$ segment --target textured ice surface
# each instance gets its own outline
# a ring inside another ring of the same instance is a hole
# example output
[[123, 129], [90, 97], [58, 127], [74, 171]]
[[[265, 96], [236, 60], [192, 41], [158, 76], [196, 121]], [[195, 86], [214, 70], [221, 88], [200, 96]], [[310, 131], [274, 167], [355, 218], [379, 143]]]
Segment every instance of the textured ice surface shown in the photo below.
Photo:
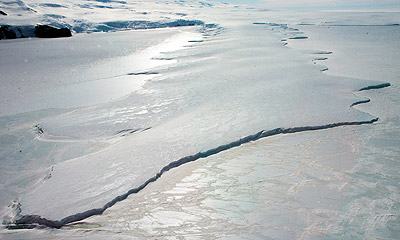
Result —
[[[161, 179], [138, 194], [115, 206], [100, 216], [87, 219], [85, 224], [96, 229], [87, 234], [93, 235], [97, 231], [127, 239], [132, 233], [139, 238], [154, 236], [172, 237], [178, 234], [184, 237], [223, 238], [332, 239], [396, 239], [400, 233], [399, 214], [400, 187], [398, 183], [399, 159], [399, 106], [398, 69], [389, 69], [379, 74], [377, 66], [395, 64], [399, 48], [392, 44], [398, 38], [391, 28], [369, 28], [369, 38], [362, 34], [364, 27], [357, 28], [350, 26], [351, 31], [341, 28], [326, 29], [306, 26], [305, 31], [313, 46], [334, 51], [328, 55], [328, 67], [331, 62], [340, 67], [325, 72], [330, 75], [342, 75], [351, 72], [353, 77], [365, 77], [364, 72], [350, 71], [362, 65], [369, 78], [391, 78], [391, 88], [355, 93], [360, 96], [371, 98], [371, 103], [356, 107], [381, 118], [380, 122], [372, 126], [348, 127], [261, 140], [181, 167], [164, 175]], [[349, 51], [347, 41], [358, 39], [369, 51]], [[296, 49], [311, 50], [307, 41], [300, 42], [292, 41], [290, 46]], [[387, 43], [375, 44], [377, 36], [385, 38]], [[330, 51], [308, 51], [321, 54]], [[313, 36], [322, 33], [317, 41]], [[175, 215], [179, 216], [171, 220], [168, 216]], [[347, 64], [347, 59], [352, 59], [352, 64]], [[86, 236], [78, 231], [76, 236]], [[338, 52], [345, 52], [348, 54], [334, 54]]]
[[[394, 132], [382, 124], [371, 127], [347, 127], [262, 140], [185, 166], [167, 174], [149, 188], [108, 210], [101, 216], [91, 218], [84, 221], [97, 230], [91, 231], [90, 236], [101, 229], [108, 237], [119, 232], [118, 237], [127, 238], [132, 234], [139, 238], [154, 236], [172, 237], [177, 234], [187, 237], [198, 236], [204, 238], [248, 238], [311, 239], [332, 238], [373, 239], [377, 237], [393, 239], [399, 234], [398, 213], [399, 199], [397, 178], [398, 164], [397, 136], [399, 132]], [[177, 216], [170, 220], [169, 216]]]
[[[38, 153], [46, 155], [50, 164], [53, 154], [67, 152], [33, 190], [22, 197], [22, 214], [36, 214], [56, 220], [80, 212], [101, 207], [113, 198], [139, 186], [152, 177], [165, 165], [180, 158], [223, 145], [260, 131], [283, 127], [289, 127], [322, 125], [336, 122], [372, 120], [372, 116], [349, 107], [353, 103], [364, 99], [351, 93], [375, 82], [329, 76], [320, 72], [321, 68], [312, 61], [315, 57], [287, 47], [281, 40], [302, 34], [308, 36], [306, 31], [285, 25], [296, 17], [281, 22], [284, 17], [271, 19], [265, 11], [249, 11], [218, 6], [210, 7], [206, 11], [192, 10], [198, 17], [207, 22], [219, 21], [223, 29], [210, 29], [204, 33], [204, 42], [196, 38], [186, 40], [190, 47], [163, 55], [161, 59], [176, 59], [174, 64], [150, 70], [163, 74], [154, 78], [140, 90], [124, 98], [92, 106], [69, 110], [50, 110], [20, 115], [3, 117], [4, 122], [13, 130], [13, 138], [21, 129], [31, 131], [23, 146], [38, 146]], [[309, 210], [313, 194], [320, 192], [322, 196], [332, 197], [339, 188], [327, 178], [327, 186], [315, 189], [307, 185], [309, 177], [321, 186], [320, 168], [314, 166], [309, 162], [292, 162], [283, 156], [288, 166], [283, 174], [293, 185], [286, 189], [277, 183], [277, 193], [291, 190], [297, 198], [283, 198], [276, 211], [283, 216], [262, 233], [271, 229], [273, 237], [297, 236], [304, 225], [295, 225], [293, 232], [289, 229], [274, 230], [274, 226], [282, 226], [290, 215], [283, 201], [296, 205], [298, 199], [305, 204], [297, 208]], [[208, 203], [227, 214], [221, 217], [228, 223], [220, 228], [230, 229], [229, 221], [243, 221], [243, 213], [259, 205], [241, 201], [234, 195], [227, 197], [227, 202], [237, 203], [237, 213], [230, 213], [233, 206], [226, 207], [211, 197]], [[262, 162], [265, 149], [255, 149], [246, 156], [226, 162], [227, 166], [236, 162], [254, 164], [251, 160], [252, 156]], [[192, 216], [186, 211], [179, 211], [180, 215], [168, 230], [189, 219], [190, 224], [197, 221], [209, 223], [201, 220], [203, 216]], [[273, 151], [275, 161], [287, 149], [291, 156], [300, 146], [283, 142], [280, 149]], [[242, 188], [247, 192], [246, 186], [261, 186], [263, 203], [270, 197], [267, 187], [250, 178]], [[168, 209], [164, 211], [152, 211], [160, 224], [167, 224], [168, 216], [174, 210]], [[343, 144], [327, 149], [322, 149], [316, 158], [325, 161], [324, 157], [341, 150]], [[226, 167], [227, 176], [238, 176], [245, 166]], [[267, 179], [274, 179], [278, 170], [266, 164]], [[191, 192], [192, 185], [170, 192], [175, 196], [180, 193]], [[216, 175], [203, 179], [223, 186], [224, 182], [212, 178], [220, 176]], [[305, 176], [293, 173], [299, 166], [304, 168]], [[242, 174], [251, 174], [262, 170], [251, 167]], [[22, 126], [10, 124], [11, 119], [22, 119]], [[321, 46], [322, 49], [311, 49], [323, 54], [332, 50]], [[140, 223], [152, 234], [151, 223]], [[298, 41], [306, 42], [311, 38], [286, 40], [290, 43]], [[341, 161], [340, 166], [354, 167], [351, 162]], [[350, 145], [357, 139], [354, 135], [350, 135]], [[327, 166], [335, 168], [337, 163], [327, 162]], [[109, 33], [104, 38], [112, 38], [117, 33]], [[326, 213], [316, 211], [314, 216], [322, 216]], [[332, 208], [328, 200], [323, 208]], [[35, 139], [34, 131], [43, 132]], [[271, 24], [252, 24], [256, 22], [275, 23]], [[122, 219], [128, 224], [131, 218]], [[340, 134], [333, 139], [343, 139]], [[298, 156], [299, 161], [304, 161], [303, 156]], [[92, 143], [93, 149], [85, 148]], [[309, 222], [311, 227], [318, 222]], [[306, 144], [313, 146], [314, 140]], [[272, 202], [278, 196], [272, 195]], [[244, 226], [246, 233], [250, 226]], [[326, 171], [335, 176], [336, 172]], [[369, 15], [361, 15], [360, 20]], [[212, 35], [218, 30], [220, 35]], [[103, 70], [98, 66], [93, 70]], [[217, 193], [223, 191], [215, 187]], [[356, 209], [359, 204], [353, 202]], [[209, 176], [215, 171], [208, 171]]]
[[[328, 77], [319, 72], [308, 60], [306, 55], [297, 53], [281, 45], [280, 39], [265, 28], [248, 23], [242, 19], [234, 19], [236, 24], [221, 34], [193, 47], [174, 54], [179, 63], [163, 72], [163, 76], [145, 85], [146, 91], [135, 93], [122, 100], [94, 107], [78, 109], [61, 117], [48, 118], [40, 125], [51, 135], [70, 137], [84, 137], [85, 132], [89, 135], [93, 128], [100, 126], [102, 131], [107, 131], [112, 124], [123, 121], [126, 127], [122, 129], [151, 129], [127, 136], [124, 140], [99, 152], [72, 159], [54, 166], [51, 178], [46, 180], [22, 199], [23, 214], [36, 214], [47, 218], [58, 219], [94, 208], [99, 208], [116, 196], [126, 193], [130, 189], [137, 187], [156, 174], [165, 165], [180, 158], [223, 145], [260, 131], [283, 127], [322, 125], [335, 122], [371, 120], [373, 116], [348, 108], [357, 99], [351, 92], [371, 83], [341, 78]], [[100, 124], [107, 119], [103, 125], [93, 125], [94, 118], [99, 118]], [[170, 103], [160, 111], [153, 111], [165, 103]], [[41, 204], [44, 197], [48, 200], [46, 205]], [[120, 114], [111, 114], [120, 110]]]
[[[390, 82], [398, 76], [397, 62], [392, 61], [398, 53], [399, 44], [397, 40], [400, 36], [400, 25], [376, 26], [372, 25], [360, 26], [322, 26], [308, 25], [306, 26], [301, 26], [302, 30], [307, 33], [309, 37], [309, 41], [300, 42], [298, 41], [289, 41], [289, 47], [297, 48], [301, 48], [305, 50], [325, 48], [332, 52], [326, 61], [319, 63], [329, 65], [329, 70], [325, 73], [329, 75], [333, 74], [339, 76], [376, 80]], [[343, 42], [342, 46], [338, 46], [337, 41]], [[363, 66], [374, 66], [369, 68]], [[361, 46], [360, 42], [364, 43]]]

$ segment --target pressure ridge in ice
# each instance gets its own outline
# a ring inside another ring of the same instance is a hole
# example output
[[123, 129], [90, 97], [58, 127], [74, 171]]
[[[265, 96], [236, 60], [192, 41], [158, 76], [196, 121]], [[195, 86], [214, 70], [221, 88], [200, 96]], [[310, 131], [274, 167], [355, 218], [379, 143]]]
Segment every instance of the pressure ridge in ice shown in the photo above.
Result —
[[43, 217], [58, 220], [74, 214], [96, 208], [101, 208], [113, 198], [139, 186], [154, 176], [166, 165], [181, 158], [217, 147], [263, 130], [269, 130], [282, 127], [315, 126], [338, 122], [370, 121], [374, 117], [353, 109], [349, 106], [358, 99], [351, 92], [374, 83], [325, 76], [315, 69], [308, 61], [307, 57], [282, 46], [278, 37], [270, 34], [268, 30], [253, 24], [238, 24], [234, 29], [216, 37], [211, 38], [194, 47], [171, 53], [179, 61], [160, 77], [147, 84], [144, 91], [132, 94], [125, 99], [93, 107], [79, 109], [61, 116], [50, 117], [40, 124], [50, 135], [78, 138], [96, 130], [97, 125], [89, 124], [102, 119], [101, 130], [123, 121], [127, 129], [149, 129], [126, 136], [122, 141], [99, 152], [86, 155], [58, 164], [54, 167], [51, 178], [46, 180], [22, 199], [22, 213], [39, 215]]
[[[98, 84], [102, 74], [106, 77], [125, 76], [134, 77], [155, 75], [142, 89], [118, 100], [97, 102], [92, 106], [81, 105], [66, 101], [62, 107], [73, 109], [55, 110], [48, 106], [40, 112], [47, 117], [36, 117], [40, 122], [27, 121], [38, 135], [34, 144], [54, 143], [54, 148], [50, 148], [49, 155], [61, 150], [70, 153], [68, 160], [55, 164], [50, 174], [21, 200], [23, 215], [39, 215], [48, 219], [59, 220], [75, 214], [102, 207], [114, 198], [142, 185], [170, 163], [182, 158], [223, 146], [248, 136], [275, 129], [286, 129], [295, 127], [318, 126], [348, 122], [371, 122], [375, 117], [351, 108], [352, 103], [362, 100], [351, 93], [367, 86], [382, 84], [375, 82], [328, 76], [322, 73], [313, 65], [308, 56], [286, 47], [281, 42], [283, 34], [273, 34], [270, 27], [282, 28], [283, 24], [252, 24], [260, 21], [248, 17], [240, 11], [220, 12], [216, 9], [221, 26], [225, 27], [220, 35], [213, 35], [217, 29], [208, 29], [201, 40], [193, 31], [199, 31], [201, 27], [179, 30], [193, 39], [185, 39], [189, 47], [154, 57], [160, 61], [176, 60], [170, 65], [148, 69], [140, 67], [121, 64], [112, 69], [104, 63], [126, 63], [132, 58], [123, 58], [133, 53], [119, 55], [111, 52], [112, 58], [105, 57], [81, 78], [65, 78], [64, 81], [91, 82], [85, 76], [95, 76], [93, 82]], [[77, 25], [83, 23], [78, 17], [90, 9], [97, 9], [89, 19], [90, 24], [110, 22], [116, 18], [124, 22], [131, 21], [125, 14], [127, 10], [113, 5], [126, 3], [110, 1], [115, 15], [101, 14], [108, 9], [106, 4], [89, 1], [84, 2], [90, 6], [79, 6], [70, 1], [55, 5], [24, 3], [20, 0], [17, 5], [30, 13], [21, 19], [15, 18], [8, 24], [19, 25], [38, 19]], [[159, 12], [155, 15], [138, 11], [135, 19], [148, 21], [172, 15], [176, 18], [190, 18], [184, 14], [179, 14], [175, 11]], [[64, 17], [34, 14], [51, 7], [54, 14], [72, 14]], [[72, 86], [72, 90], [81, 88], [76, 82], [60, 82], [61, 86]], [[37, 44], [43, 55], [49, 54], [49, 45]], [[55, 48], [66, 45], [64, 40], [49, 41]], [[102, 40], [107, 43], [116, 33], [107, 33]], [[157, 44], [158, 40], [152, 39], [142, 50]], [[97, 53], [92, 48], [82, 49], [82, 56], [86, 53]], [[213, 22], [212, 7], [205, 22]], [[306, 35], [301, 39], [293, 35], [291, 41], [306, 41]], [[92, 151], [82, 148], [90, 143], [95, 146]], [[21, 112], [20, 119], [35, 114]], [[162, 36], [169, 39], [174, 33], [169, 32]], [[88, 35], [80, 36], [83, 43]], [[29, 47], [21, 45], [20, 52]], [[116, 72], [121, 66], [125, 69], [121, 72]], [[14, 11], [10, 7], [7, 17]], [[161, 74], [135, 74], [144, 72]], [[112, 75], [103, 69], [111, 69]], [[92, 4], [103, 4], [101, 8]]]

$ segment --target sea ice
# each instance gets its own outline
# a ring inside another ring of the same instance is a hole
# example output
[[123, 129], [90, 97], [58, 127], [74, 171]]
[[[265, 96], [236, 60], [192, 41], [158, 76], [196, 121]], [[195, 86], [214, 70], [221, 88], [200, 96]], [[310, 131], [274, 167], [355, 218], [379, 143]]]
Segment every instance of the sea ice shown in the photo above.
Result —
[[[290, 127], [315, 126], [338, 122], [369, 121], [375, 117], [349, 108], [357, 99], [351, 92], [377, 82], [366, 82], [326, 76], [314, 68], [308, 61], [308, 57], [281, 45], [279, 37], [273, 35], [265, 27], [246, 23], [241, 15], [236, 19], [230, 16], [230, 26], [223, 34], [210, 38], [193, 48], [181, 50], [173, 54], [178, 63], [164, 71], [162, 76], [145, 85], [145, 92], [137, 92], [124, 99], [93, 107], [79, 109], [59, 117], [48, 118], [40, 124], [51, 135], [77, 138], [81, 138], [93, 131], [105, 131], [117, 121], [124, 120], [125, 128], [134, 129], [149, 129], [127, 136], [117, 143], [99, 152], [72, 159], [55, 165], [51, 178], [44, 181], [22, 199], [22, 213], [40, 215], [46, 218], [60, 220], [65, 217], [96, 208], [101, 208], [115, 197], [138, 187], [157, 174], [164, 166], [183, 157], [206, 151], [261, 131]], [[128, 106], [138, 108], [113, 115], [108, 114]], [[159, 112], [152, 111], [164, 102], [172, 102]], [[96, 119], [108, 119], [106, 123], [94, 126]], [[42, 204], [44, 196], [47, 200], [46, 205]], [[180, 59], [179, 54], [185, 54], [184, 58]]]
[[[377, 74], [367, 80], [349, 78], [360, 76], [346, 74], [354, 67], [344, 68], [343, 76], [326, 75], [314, 61], [316, 55], [296, 49], [296, 44], [312, 42], [316, 46], [303, 48], [328, 58], [323, 62], [330, 66], [331, 56], [346, 48], [336, 48], [335, 44], [319, 46], [313, 37], [326, 32], [322, 37], [337, 36], [339, 32], [323, 31], [314, 26], [324, 17], [303, 15], [286, 17], [282, 12], [260, 11], [222, 4], [202, 5], [206, 10], [189, 7], [192, 2], [180, 2], [179, 17], [195, 16], [207, 23], [218, 23], [204, 27], [193, 27], [183, 30], [177, 29], [83, 35], [78, 34], [71, 39], [43, 40], [34, 39], [0, 43], [1, 49], [14, 49], [7, 53], [8, 63], [4, 94], [15, 106], [2, 104], [2, 121], [8, 129], [2, 129], [2, 141], [7, 144], [1, 150], [9, 161], [17, 155], [11, 148], [21, 143], [28, 154], [21, 159], [29, 163], [29, 158], [46, 160], [34, 171], [41, 172], [48, 168], [45, 177], [21, 197], [22, 215], [36, 215], [53, 220], [72, 219], [79, 213], [94, 209], [105, 209], [113, 199], [141, 186], [159, 174], [161, 169], [174, 161], [223, 146], [258, 133], [275, 129], [314, 126], [323, 128], [329, 124], [369, 122], [377, 117], [351, 107], [355, 102], [365, 101], [366, 97], [353, 94], [356, 90], [391, 80], [379, 78], [379, 73], [372, 70], [366, 72]], [[28, 51], [28, 63], [33, 62], [32, 69], [25, 74], [28, 80], [22, 86], [27, 95], [19, 96], [15, 86], [20, 67], [9, 63], [18, 63], [19, 56]], [[51, 50], [65, 50], [70, 42], [75, 42], [72, 47], [79, 48], [79, 53], [63, 51], [60, 57], [53, 61], [57, 71], [43, 73], [47, 81], [43, 84], [41, 75], [51, 56]], [[299, 188], [305, 191], [297, 196], [307, 202], [307, 193], [316, 191], [308, 189], [308, 180], [295, 178], [288, 188], [289, 194], [297, 194]], [[161, 48], [151, 48], [167, 39], [184, 47], [160, 54]], [[89, 23], [107, 22], [101, 14], [109, 8], [93, 6], [91, 2], [87, 9], [97, 9]], [[269, 178], [291, 175], [295, 168], [269, 170]], [[146, 82], [139, 91], [136, 86], [128, 89], [126, 79], [132, 77]], [[105, 94], [96, 99], [85, 93], [85, 89], [101, 89]], [[105, 48], [107, 53], [99, 53], [93, 41], [101, 46], [112, 41], [121, 41]], [[140, 39], [139, 47], [131, 46], [124, 52], [131, 40], [130, 36], [136, 36]], [[229, 167], [228, 172], [240, 175], [241, 165]], [[81, 69], [71, 76], [65, 73], [64, 67]], [[107, 80], [122, 80], [122, 87], [106, 84]], [[171, 211], [167, 210], [155, 213], [162, 221]], [[264, 150], [256, 149], [247, 156], [264, 155]], [[211, 205], [223, 210], [225, 204], [215, 200]], [[359, 17], [352, 20], [354, 24], [365, 19], [365, 14], [355, 15]], [[44, 100], [46, 96], [59, 97], [60, 102]], [[240, 211], [247, 211], [251, 204], [239, 205]], [[191, 217], [182, 213], [176, 223]], [[355, 41], [363, 41], [358, 31], [354, 36]], [[127, 11], [117, 8], [116, 18]], [[171, 64], [158, 67], [154, 60]], [[76, 92], [82, 91], [79, 97], [73, 96], [63, 97]], [[328, 197], [333, 194], [325, 188], [321, 190]], [[38, 9], [50, 6], [29, 4]], [[397, 19], [397, 14], [389, 14], [388, 19]], [[190, 191], [183, 186], [176, 193]], [[277, 237], [293, 236], [280, 232]], [[162, 16], [158, 8], [152, 12]], [[86, 7], [78, 6], [80, 14]], [[287, 212], [283, 206], [277, 206], [283, 212]], [[310, 171], [313, 175], [317, 169], [312, 167]], [[17, 138], [22, 131], [23, 141]], [[278, 155], [283, 154], [280, 150], [272, 153]], [[65, 19], [78, 19], [72, 15]], [[95, 64], [85, 64], [84, 59]], [[56, 6], [58, 12], [64, 7]], [[386, 76], [393, 76], [395, 70]], [[137, 74], [145, 72], [158, 74]], [[338, 15], [332, 14], [334, 20]]]

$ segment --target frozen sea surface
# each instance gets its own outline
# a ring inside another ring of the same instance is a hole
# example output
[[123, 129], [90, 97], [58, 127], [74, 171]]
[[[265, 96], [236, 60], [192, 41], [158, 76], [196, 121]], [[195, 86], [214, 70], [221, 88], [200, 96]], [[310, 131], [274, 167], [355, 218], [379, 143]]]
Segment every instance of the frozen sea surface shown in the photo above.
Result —
[[[176, 59], [172, 64], [150, 69], [162, 75], [157, 75], [146, 83], [142, 89], [123, 98], [92, 106], [73, 109], [46, 109], [34, 112], [2, 117], [2, 121], [9, 126], [2, 136], [5, 143], [24, 144], [28, 153], [23, 166], [32, 158], [47, 159], [38, 171], [47, 176], [21, 198], [22, 214], [34, 214], [56, 220], [95, 208], [101, 208], [115, 197], [139, 186], [154, 176], [166, 165], [181, 158], [221, 146], [264, 130], [293, 127], [318, 126], [341, 122], [356, 122], [369, 121], [382, 114], [379, 106], [363, 112], [349, 106], [355, 102], [364, 100], [374, 91], [353, 94], [357, 89], [390, 81], [394, 87], [376, 91], [377, 104], [382, 103], [388, 108], [382, 122], [372, 126], [344, 127], [313, 133], [297, 133], [289, 137], [278, 136], [245, 145], [170, 171], [143, 190], [111, 208], [102, 215], [87, 219], [88, 224], [79, 227], [96, 229], [91, 231], [77, 229], [69, 231], [6, 232], [4, 236], [12, 238], [27, 234], [31, 237], [108, 237], [113, 234], [123, 238], [135, 236], [144, 238], [184, 236], [209, 238], [238, 237], [302, 238], [306, 239], [327, 236], [362, 237], [367, 235], [389, 237], [398, 235], [398, 185], [395, 178], [398, 167], [395, 129], [398, 124], [398, 90], [396, 82], [376, 77], [361, 80], [347, 77], [364, 78], [359, 75], [337, 77], [335, 73], [328, 75], [323, 72], [319, 61], [308, 51], [331, 52], [327, 58], [335, 59], [335, 53], [345, 49], [327, 44], [316, 45], [319, 49], [295, 46], [296, 42], [316, 41], [311, 37], [322, 32], [318, 27], [301, 29], [301, 25], [288, 28], [277, 17], [268, 19], [268, 12], [209, 6], [208, 12], [200, 11], [196, 15], [207, 21], [217, 21], [222, 28], [201, 29], [203, 39], [195, 34], [185, 40], [189, 47], [163, 54], [162, 59]], [[398, 47], [389, 44], [396, 43], [396, 35], [386, 32], [388, 39], [386, 47], [398, 52]], [[360, 44], [368, 48], [374, 45], [355, 34], [353, 39], [360, 40]], [[326, 35], [341, 36], [355, 31], [331, 32]], [[394, 70], [385, 75], [392, 79], [398, 76], [398, 71]], [[366, 70], [371, 65], [354, 59], [354, 64], [364, 64]], [[385, 156], [385, 164], [380, 164], [378, 156]], [[376, 186], [381, 186], [379, 195], [373, 194]], [[9, 156], [11, 145], [2, 149]], [[378, 172], [367, 173], [377, 166], [381, 167]], [[120, 33], [109, 33], [104, 38], [110, 38]], [[380, 56], [379, 49], [374, 49], [373, 56]], [[58, 156], [65, 156], [56, 162], [52, 162]], [[374, 177], [386, 173], [384, 179]], [[7, 190], [19, 183], [11, 183]], [[359, 59], [371, 57], [363, 54]], [[17, 139], [24, 135], [24, 142]], [[382, 100], [381, 92], [387, 93]], [[363, 209], [375, 209], [370, 212]]]
[[[189, 40], [198, 38], [200, 34], [196, 33], [189, 29], [185, 31], [172, 29], [168, 30], [153, 30], [115, 33], [111, 35], [101, 34], [81, 35], [66, 39], [25, 39], [1, 42], [2, 51], [10, 57], [1, 59], [2, 73], [2, 86], [1, 91], [2, 101], [0, 105], [2, 132], [1, 162], [2, 168], [2, 193], [1, 202], [5, 204], [20, 194], [15, 193], [38, 181], [32, 182], [32, 178], [43, 178], [49, 167], [58, 162], [102, 149], [119, 139], [109, 139], [119, 135], [118, 131], [126, 128], [114, 123], [105, 131], [101, 130], [102, 123], [96, 119], [94, 124], [95, 128], [79, 135], [58, 135], [46, 132], [41, 132], [41, 123], [50, 117], [58, 117], [63, 119], [78, 107], [91, 106], [104, 104], [114, 100], [121, 99], [133, 92], [141, 89], [145, 81], [158, 74], [151, 72], [152, 67], [173, 63], [174, 60], [157, 60], [162, 56], [161, 52], [173, 51], [182, 48]], [[82, 124], [81, 128], [88, 128]], [[89, 119], [87, 114], [84, 118]]]
[[160, 53], [180, 49], [187, 41], [197, 37], [195, 33], [187, 31], [169, 30], [155, 30], [120, 32], [109, 34], [104, 33], [84, 34], [78, 35], [71, 38], [49, 39], [20, 39], [13, 41], [5, 41], [1, 43], [2, 53], [7, 56], [0, 60], [2, 68], [2, 87], [0, 91], [2, 98], [0, 109], [0, 115], [5, 115], [51, 108], [73, 108], [93, 105], [120, 98], [139, 89], [150, 76], [145, 74], [133, 75], [169, 62], [156, 59]]
[[[400, 153], [399, 148], [399, 71], [390, 67], [395, 61], [398, 51], [396, 27], [358, 27], [351, 26], [327, 29], [323, 26], [306, 26], [303, 31], [310, 39], [302, 42], [291, 41], [288, 46], [310, 54], [310, 61], [314, 60], [316, 50], [311, 50], [310, 45], [333, 53], [326, 55], [330, 60], [323, 63], [331, 69], [325, 73], [331, 75], [343, 75], [351, 73], [351, 77], [391, 79], [392, 87], [356, 94], [371, 99], [371, 103], [355, 107], [380, 117], [381, 121], [371, 126], [343, 127], [327, 130], [274, 137], [257, 141], [182, 167], [165, 174], [160, 180], [138, 194], [129, 198], [107, 211], [103, 215], [90, 218], [82, 226], [95, 228], [87, 235], [81, 230], [74, 230], [75, 236], [103, 235], [124, 238], [134, 235], [140, 238], [162, 237], [173, 240], [176, 236], [205, 239], [380, 239], [398, 239], [400, 232], [399, 217], [400, 187], [398, 178]], [[356, 39], [367, 47], [368, 51], [350, 51], [347, 43]], [[388, 66], [386, 71], [380, 73], [374, 66]], [[372, 66], [359, 72], [350, 70], [361, 66]], [[385, 38], [386, 43], [376, 44], [377, 38]], [[364, 35], [367, 28], [369, 37]], [[352, 64], [348, 64], [348, 59], [352, 59]], [[337, 42], [333, 44], [333, 36]]]
[[[46, 180], [22, 199], [22, 213], [40, 215], [46, 218], [59, 219], [94, 208], [101, 208], [115, 197], [138, 187], [158, 173], [168, 163], [233, 142], [249, 135], [278, 128], [309, 126], [316, 126], [339, 122], [369, 121], [375, 117], [348, 107], [358, 99], [351, 92], [376, 82], [353, 81], [349, 79], [328, 77], [308, 62], [307, 56], [295, 52], [281, 44], [280, 40], [268, 31], [250, 23], [246, 23], [200, 44], [193, 48], [181, 51], [187, 56], [180, 63], [164, 72], [162, 77], [153, 80], [145, 86], [145, 91], [135, 93], [119, 101], [88, 108], [82, 108], [66, 114], [49, 118], [39, 124], [48, 135], [77, 139], [90, 136], [93, 131], [99, 134], [112, 135], [108, 130], [117, 124], [124, 123], [124, 128], [118, 129], [115, 133], [129, 129], [140, 130], [127, 136], [116, 144], [97, 153], [86, 155], [58, 164], [52, 170], [52, 177]], [[43, 197], [53, 200], [43, 205]], [[96, 126], [91, 122], [99, 122]], [[197, 54], [204, 54], [201, 58]]]

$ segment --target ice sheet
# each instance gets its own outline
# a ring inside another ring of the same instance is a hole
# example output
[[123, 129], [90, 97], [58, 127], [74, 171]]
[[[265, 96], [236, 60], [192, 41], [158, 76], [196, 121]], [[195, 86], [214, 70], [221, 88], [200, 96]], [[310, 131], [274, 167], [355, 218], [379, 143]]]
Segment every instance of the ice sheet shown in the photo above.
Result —
[[[145, 85], [143, 90], [134, 93], [123, 99], [68, 111], [46, 113], [47, 118], [37, 118], [40, 129], [36, 127], [36, 131], [43, 132], [34, 140], [49, 143], [73, 143], [67, 151], [73, 151], [73, 155], [54, 165], [47, 177], [30, 192], [22, 197], [22, 214], [37, 214], [43, 217], [56, 220], [95, 208], [100, 208], [116, 197], [138, 187], [158, 173], [164, 166], [183, 157], [212, 149], [264, 130], [292, 127], [319, 126], [332, 123], [368, 121], [376, 117], [349, 107], [354, 103], [365, 99], [352, 94], [357, 90], [379, 82], [329, 76], [321, 72], [321, 67], [313, 63], [309, 55], [289, 48], [281, 41], [287, 31], [279, 25], [253, 23], [286, 23], [268, 16], [265, 11], [243, 12], [244, 8], [230, 8], [215, 6], [203, 11], [191, 10], [207, 22], [217, 21], [223, 28], [207, 29], [201, 41], [195, 37], [186, 43], [191, 47], [163, 55], [163, 59], [176, 59], [175, 63], [167, 67], [151, 69], [162, 74]], [[105, 146], [95, 145], [95, 150], [89, 152], [80, 141], [99, 141]], [[297, 34], [300, 30], [290, 29], [290, 38]], [[294, 41], [307, 41], [307, 38], [289, 40], [289, 46]], [[109, 33], [105, 38], [112, 38], [115, 33]], [[98, 64], [93, 72], [103, 69]], [[69, 99], [66, 104], [74, 105]], [[162, 212], [156, 216], [163, 218]], [[317, 49], [325, 52], [330, 49]], [[182, 214], [181, 219], [189, 217]]]
[[[22, 213], [40, 215], [47, 218], [60, 220], [65, 217], [94, 208], [101, 208], [115, 197], [139, 186], [155, 175], [165, 166], [172, 161], [226, 144], [263, 130], [269, 130], [279, 127], [313, 126], [346, 121], [359, 121], [372, 120], [372, 116], [355, 110], [349, 107], [357, 98], [351, 92], [373, 82], [353, 81], [349, 79], [327, 77], [307, 61], [307, 56], [298, 54], [282, 45], [279, 38], [263, 27], [249, 24], [239, 24], [222, 35], [201, 43], [195, 47], [183, 51], [191, 51], [175, 66], [170, 68], [159, 78], [146, 85], [146, 92], [138, 93], [115, 103], [118, 107], [125, 106], [135, 106], [144, 108], [142, 114], [125, 119], [133, 129], [150, 129], [128, 136], [122, 141], [100, 152], [87, 155], [58, 164], [54, 167], [51, 178], [46, 180], [22, 199]], [[97, 126], [86, 123], [91, 115], [99, 117], [98, 111], [105, 112], [101, 107], [106, 107], [108, 112], [112, 112], [109, 105], [77, 110], [70, 114], [48, 119], [40, 125], [50, 134], [66, 136], [83, 135]], [[170, 101], [174, 99], [167, 109], [154, 113], [152, 107]], [[41, 204], [44, 196], [48, 199], [46, 205]], [[135, 105], [135, 99], [141, 99], [140, 105]], [[198, 61], [197, 54], [202, 54], [202, 61]], [[129, 111], [122, 116], [132, 115]], [[120, 121], [122, 115], [116, 116]]]
[[[374, 66], [395, 64], [399, 48], [391, 45], [397, 38], [390, 28], [373, 28], [369, 30], [370, 38], [365, 38], [362, 32], [365, 27], [350, 26], [351, 32], [346, 29], [310, 27], [304, 28], [313, 46], [322, 49], [332, 50], [332, 54], [325, 55], [330, 59], [326, 64], [330, 69], [323, 74], [336, 75], [351, 73], [353, 77], [365, 77], [364, 72], [349, 71], [362, 65], [370, 78], [390, 78], [392, 86], [388, 88], [355, 93], [359, 96], [371, 98], [372, 102], [355, 107], [380, 117], [381, 121], [371, 126], [337, 128], [329, 130], [275, 137], [255, 142], [181, 167], [167, 173], [146, 189], [111, 208], [102, 215], [86, 219], [82, 225], [71, 226], [69, 234], [75, 237], [102, 237], [129, 238], [133, 235], [138, 238], [159, 237], [172, 238], [177, 235], [190, 238], [240, 238], [317, 239], [326, 238], [377, 239], [396, 239], [399, 234], [399, 201], [398, 166], [399, 107], [398, 70], [381, 71], [380, 76]], [[310, 53], [311, 60], [315, 57], [308, 41], [298, 42], [292, 41], [289, 46]], [[365, 46], [370, 51], [349, 51], [347, 40], [361, 37], [358, 47]], [[387, 43], [376, 45], [376, 36], [385, 37]], [[319, 33], [325, 33], [317, 40], [312, 36]], [[84, 234], [80, 228], [94, 228]], [[331, 67], [331, 63], [338, 65], [340, 72]], [[346, 55], [334, 54], [339, 51], [347, 51]], [[347, 59], [352, 59], [353, 64], [348, 64]], [[375, 56], [371, 63], [371, 54]], [[331, 44], [335, 41], [342, 44]]]
[[163, 30], [153, 30], [116, 33], [111, 36], [103, 34], [79, 35], [69, 39], [31, 39], [0, 42], [0, 48], [10, 57], [1, 59], [2, 81], [0, 111], [2, 115], [7, 115], [1, 117], [1, 159], [2, 205], [6, 205], [41, 180], [50, 174], [50, 168], [53, 164], [89, 153], [98, 151], [121, 139], [121, 135], [129, 134], [130, 131], [117, 133], [125, 127], [120, 125], [113, 127], [113, 123], [106, 126], [111, 128], [105, 131], [100, 129], [102, 125], [97, 119], [94, 123], [94, 132], [86, 131], [81, 137], [62, 135], [52, 135], [45, 132], [40, 132], [40, 123], [50, 116], [62, 118], [77, 107], [89, 106], [109, 102], [116, 99], [121, 99], [129, 94], [142, 88], [145, 81], [157, 75], [148, 70], [156, 66], [167, 65], [176, 61], [159, 60], [154, 58], [162, 57], [162, 53], [179, 49], [190, 40], [197, 39], [200, 35], [188, 27], [185, 31], [175, 29]]

